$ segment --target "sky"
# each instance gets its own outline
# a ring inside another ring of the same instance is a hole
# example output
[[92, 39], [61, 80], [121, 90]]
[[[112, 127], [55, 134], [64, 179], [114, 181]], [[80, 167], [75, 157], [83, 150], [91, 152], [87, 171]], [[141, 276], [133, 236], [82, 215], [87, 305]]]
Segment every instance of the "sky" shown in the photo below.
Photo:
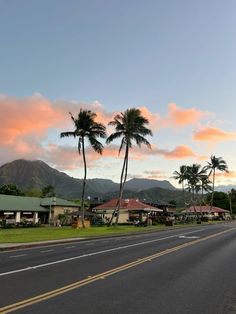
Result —
[[[148, 127], [153, 131], [153, 137], [148, 138], [152, 146], [151, 150], [145, 147], [139, 148], [134, 146], [131, 151], [128, 173], [129, 178], [149, 178], [169, 181], [176, 185], [172, 178], [173, 172], [183, 165], [198, 163], [204, 166], [212, 154], [225, 160], [229, 167], [229, 174], [218, 174], [216, 184], [236, 184], [236, 117], [234, 108], [236, 103], [235, 85], [236, 77], [236, 4], [234, 0], [128, 0], [124, 1], [112, 0], [20, 0], [0, 0], [0, 151], [0, 165], [22, 158], [29, 160], [43, 160], [51, 166], [74, 177], [83, 178], [83, 162], [77, 151], [77, 139], [60, 138], [60, 132], [75, 130], [68, 112], [76, 116], [81, 108], [89, 109], [97, 113], [97, 121], [106, 124], [118, 113], [134, 107], [140, 109], [142, 113], [150, 122]], [[124, 154], [118, 155], [119, 142], [115, 142], [107, 146], [103, 140], [104, 146], [103, 156], [98, 155], [87, 145], [86, 150], [88, 165], [88, 178], [107, 178], [118, 183]], [[112, 132], [113, 128], [108, 128], [108, 134]]]

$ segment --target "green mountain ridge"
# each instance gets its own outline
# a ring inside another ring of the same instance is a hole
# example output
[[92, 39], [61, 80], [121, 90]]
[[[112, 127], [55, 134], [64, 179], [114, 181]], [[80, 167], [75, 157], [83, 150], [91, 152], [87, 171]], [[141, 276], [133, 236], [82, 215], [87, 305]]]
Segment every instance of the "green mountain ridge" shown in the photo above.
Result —
[[[75, 199], [81, 197], [82, 185], [82, 179], [77, 179], [70, 176], [51, 167], [41, 160], [31, 161], [21, 159], [5, 164], [0, 167], [0, 186], [12, 183], [16, 184], [21, 190], [25, 191], [33, 188], [41, 190], [44, 186], [53, 185], [56, 195], [68, 199]], [[172, 200], [176, 200], [177, 204], [181, 204], [182, 192], [171, 185], [168, 181], [164, 180], [164, 181], [144, 179], [131, 179], [126, 183], [124, 196], [145, 199], [149, 201], [156, 202], [159, 200], [166, 202]], [[119, 188], [119, 184], [109, 179], [104, 179], [96, 178], [94, 179], [88, 179], [86, 187], [86, 197], [98, 197], [102, 199], [109, 199], [113, 197], [117, 197]]]

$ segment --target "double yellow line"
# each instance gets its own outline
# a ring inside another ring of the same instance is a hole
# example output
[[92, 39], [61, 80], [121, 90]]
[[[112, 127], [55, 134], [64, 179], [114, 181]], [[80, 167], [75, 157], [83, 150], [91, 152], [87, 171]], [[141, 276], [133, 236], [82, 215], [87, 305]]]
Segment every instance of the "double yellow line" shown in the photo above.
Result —
[[105, 278], [120, 272], [137, 266], [146, 262], [151, 261], [160, 257], [164, 255], [172, 253], [182, 249], [196, 244], [213, 238], [224, 234], [236, 229], [236, 227], [199, 239], [189, 242], [177, 246], [154, 254], [134, 261], [115, 268], [99, 274], [93, 276], [89, 276], [88, 278], [81, 280], [69, 285], [67, 285], [61, 288], [56, 289], [22, 301], [0, 308], [0, 314], [4, 314], [12, 312], [45, 300], [52, 298], [83, 286]]

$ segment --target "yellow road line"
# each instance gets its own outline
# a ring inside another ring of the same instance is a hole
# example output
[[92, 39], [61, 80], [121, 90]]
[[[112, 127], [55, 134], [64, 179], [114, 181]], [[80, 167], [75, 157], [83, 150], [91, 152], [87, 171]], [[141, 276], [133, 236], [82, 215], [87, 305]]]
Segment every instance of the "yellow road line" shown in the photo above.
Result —
[[203, 238], [182, 244], [177, 246], [154, 254], [134, 261], [115, 268], [99, 274], [92, 276], [87, 277], [87, 278], [66, 286], [47, 292], [31, 298], [0, 308], [0, 314], [4, 314], [12, 312], [17, 310], [40, 302], [57, 296], [91, 283], [105, 278], [115, 274], [122, 271], [129, 269], [144, 263], [160, 257], [193, 245], [213, 238], [221, 235], [236, 229], [236, 227], [214, 234], [207, 236]]

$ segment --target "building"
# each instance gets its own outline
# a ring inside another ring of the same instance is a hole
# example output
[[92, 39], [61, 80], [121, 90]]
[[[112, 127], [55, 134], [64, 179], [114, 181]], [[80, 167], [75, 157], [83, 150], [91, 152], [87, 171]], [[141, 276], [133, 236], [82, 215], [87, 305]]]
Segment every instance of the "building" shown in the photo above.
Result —
[[23, 196], [1, 195], [0, 193], [0, 221], [4, 220], [8, 223], [19, 223], [23, 221], [26, 221], [34, 223], [46, 223], [50, 222], [50, 223], [54, 224], [58, 218], [58, 214], [65, 214], [70, 213], [79, 209], [79, 205], [69, 201], [60, 198], [54, 197], [49, 198], [27, 197]]
[[186, 213], [191, 214], [195, 214], [205, 216], [209, 218], [218, 219], [229, 219], [230, 217], [230, 211], [217, 207], [213, 206], [212, 209], [210, 205], [205, 205], [203, 206], [192, 206], [186, 209]]
[[[124, 223], [131, 222], [138, 219], [138, 220], [142, 221], [147, 220], [150, 216], [154, 216], [158, 213], [163, 211], [163, 210], [153, 206], [146, 204], [142, 202], [137, 199], [123, 199], [121, 202], [119, 219], [119, 223]], [[113, 199], [103, 204], [98, 206], [93, 209], [95, 211], [97, 215], [100, 215], [105, 222], [110, 220], [112, 216], [112, 214], [116, 207], [118, 199]]]
[[176, 205], [161, 201], [160, 200], [155, 202], [150, 202], [145, 200], [144, 203], [145, 201], [145, 203], [158, 208], [163, 210], [163, 212], [168, 213], [168, 212], [171, 213], [175, 213], [176, 211]]

